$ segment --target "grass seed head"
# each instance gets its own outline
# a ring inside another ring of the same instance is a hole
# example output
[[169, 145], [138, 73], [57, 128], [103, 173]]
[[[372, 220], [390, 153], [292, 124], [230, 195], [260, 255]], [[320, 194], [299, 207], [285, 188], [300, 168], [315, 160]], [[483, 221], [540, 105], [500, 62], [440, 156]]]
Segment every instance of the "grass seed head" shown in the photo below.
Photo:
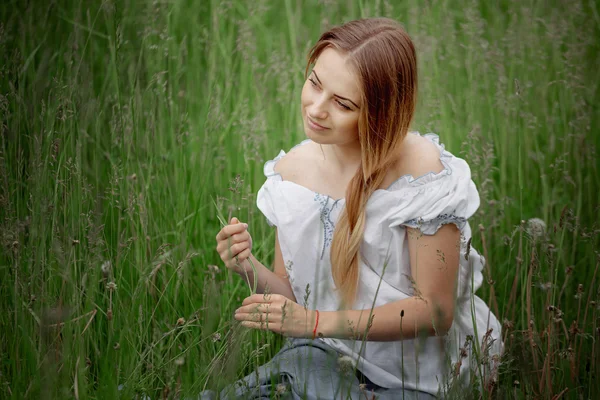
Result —
[[528, 234], [532, 237], [534, 241], [536, 241], [544, 237], [546, 230], [546, 223], [542, 219], [538, 218], [532, 218], [527, 221], [527, 226], [526, 230]]

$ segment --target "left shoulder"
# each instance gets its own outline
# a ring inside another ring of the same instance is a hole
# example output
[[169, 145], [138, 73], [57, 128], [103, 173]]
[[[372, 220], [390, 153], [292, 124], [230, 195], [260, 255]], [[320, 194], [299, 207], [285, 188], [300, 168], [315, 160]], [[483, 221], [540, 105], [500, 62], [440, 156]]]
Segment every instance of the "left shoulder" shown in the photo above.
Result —
[[445, 168], [440, 159], [441, 156], [440, 151], [436, 145], [426, 137], [409, 133], [405, 138], [401, 149], [396, 168], [397, 176], [410, 175], [414, 178], [417, 178], [432, 172], [436, 174], [442, 171]]

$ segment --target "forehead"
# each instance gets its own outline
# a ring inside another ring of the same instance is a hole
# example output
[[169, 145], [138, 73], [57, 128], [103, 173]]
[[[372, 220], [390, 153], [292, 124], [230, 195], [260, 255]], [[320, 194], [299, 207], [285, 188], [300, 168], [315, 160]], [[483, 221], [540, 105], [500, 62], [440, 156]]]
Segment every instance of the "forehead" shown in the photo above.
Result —
[[360, 88], [360, 82], [350, 63], [346, 54], [330, 47], [322, 51], [315, 63], [314, 69], [316, 72], [324, 87], [343, 97], [347, 97], [355, 101], [359, 100]]

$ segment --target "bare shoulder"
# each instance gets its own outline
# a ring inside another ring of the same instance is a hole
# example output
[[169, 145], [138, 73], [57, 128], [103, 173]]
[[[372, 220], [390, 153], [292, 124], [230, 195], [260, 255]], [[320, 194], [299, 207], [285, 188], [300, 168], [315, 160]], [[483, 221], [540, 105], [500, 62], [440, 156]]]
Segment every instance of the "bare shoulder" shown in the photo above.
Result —
[[300, 178], [302, 173], [306, 173], [307, 168], [310, 164], [310, 158], [314, 151], [313, 144], [315, 143], [309, 142], [308, 143], [295, 147], [288, 152], [280, 159], [276, 162], [274, 169], [275, 172], [281, 175], [283, 180], [292, 181], [296, 182]]
[[425, 175], [430, 172], [438, 173], [442, 171], [444, 167], [440, 160], [440, 152], [436, 145], [426, 138], [419, 135], [408, 134], [403, 145], [397, 166], [396, 173], [400, 176], [409, 174], [415, 178]]

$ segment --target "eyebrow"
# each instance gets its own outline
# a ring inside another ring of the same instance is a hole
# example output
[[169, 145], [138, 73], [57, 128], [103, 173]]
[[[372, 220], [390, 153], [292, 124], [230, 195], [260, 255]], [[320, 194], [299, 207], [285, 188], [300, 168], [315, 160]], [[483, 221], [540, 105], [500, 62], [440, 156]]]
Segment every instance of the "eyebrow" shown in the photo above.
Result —
[[[351, 100], [347, 98], [334, 94], [334, 96], [343, 100], [345, 100], [351, 103], [352, 103], [358, 110], [359, 106]], [[312, 72], [315, 76], [318, 82], [322, 85], [322, 83], [319, 78], [315, 70], [313, 68]]]

